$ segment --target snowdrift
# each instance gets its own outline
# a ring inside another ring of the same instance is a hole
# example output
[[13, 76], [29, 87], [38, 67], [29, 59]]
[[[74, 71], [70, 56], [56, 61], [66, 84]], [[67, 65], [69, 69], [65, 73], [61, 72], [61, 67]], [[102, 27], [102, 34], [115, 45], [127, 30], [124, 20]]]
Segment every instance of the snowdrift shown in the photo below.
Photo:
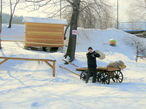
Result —
[[[145, 39], [136, 38], [136, 37], [132, 35], [119, 30], [113, 29], [104, 30], [90, 29], [85, 29], [79, 28], [78, 31], [79, 32], [77, 40], [76, 58], [73, 63], [81, 67], [87, 66], [86, 59], [86, 55], [87, 49], [90, 45], [95, 49], [97, 49], [105, 53], [106, 57], [103, 61], [97, 60], [98, 66], [104, 66], [112, 61], [123, 60], [127, 67], [123, 70], [124, 79], [122, 84], [111, 83], [110, 85], [105, 85], [97, 83], [95, 84], [90, 83], [86, 84], [74, 75], [58, 67], [56, 67], [56, 76], [54, 79], [52, 76], [51, 71], [46, 64], [34, 62], [18, 61], [9, 61], [1, 65], [0, 66], [0, 109], [35, 109], [33, 108], [42, 109], [80, 109], [104, 109], [108, 108], [113, 109], [125, 109], [123, 108], [132, 109], [145, 109], [146, 105], [146, 95], [145, 91], [146, 87], [146, 60], [139, 60], [136, 64], [135, 59], [136, 50], [132, 40], [142, 41], [146, 43]], [[3, 48], [0, 52], [0, 56], [4, 56], [34, 58], [48, 58], [57, 60], [57, 66], [63, 65], [69, 69], [74, 69], [72, 66], [68, 65], [65, 66], [62, 60], [64, 53], [60, 52], [52, 53], [36, 51], [27, 50], [23, 49], [24, 45], [22, 42], [10, 42], [6, 41], [1, 43]], [[3, 25], [2, 38], [4, 40], [24, 40], [25, 36], [24, 25], [13, 25], [11, 29], [7, 29], [7, 25]], [[111, 38], [117, 40], [117, 46], [113, 47], [109, 45], [109, 41]]]

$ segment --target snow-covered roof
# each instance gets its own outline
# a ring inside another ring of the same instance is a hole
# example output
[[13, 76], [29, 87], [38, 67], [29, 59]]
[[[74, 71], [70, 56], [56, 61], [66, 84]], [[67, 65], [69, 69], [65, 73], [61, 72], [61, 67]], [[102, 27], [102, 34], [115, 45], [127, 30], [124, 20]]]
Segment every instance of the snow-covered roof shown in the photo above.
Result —
[[64, 19], [54, 19], [44, 18], [30, 17], [24, 17], [23, 20], [23, 22], [28, 22], [41, 23], [45, 23], [58, 24], [62, 24], [67, 25], [67, 21]]

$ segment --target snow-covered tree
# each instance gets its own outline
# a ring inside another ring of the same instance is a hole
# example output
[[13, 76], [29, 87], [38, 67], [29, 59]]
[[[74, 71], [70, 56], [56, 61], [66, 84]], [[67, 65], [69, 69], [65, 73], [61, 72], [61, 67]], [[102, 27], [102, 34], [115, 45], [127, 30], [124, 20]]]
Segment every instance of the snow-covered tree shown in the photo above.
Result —
[[8, 12], [10, 13], [9, 22], [8, 28], [11, 28], [12, 24], [13, 18], [15, 14], [16, 9], [18, 6], [19, 5], [25, 2], [25, 0], [7, 0], [3, 1], [3, 7], [7, 7], [8, 9], [8, 6], [10, 11]]
[[131, 2], [130, 7], [128, 11], [129, 19], [129, 21], [137, 22], [138, 21], [145, 21], [146, 19], [146, 0], [133, 0], [133, 2]]

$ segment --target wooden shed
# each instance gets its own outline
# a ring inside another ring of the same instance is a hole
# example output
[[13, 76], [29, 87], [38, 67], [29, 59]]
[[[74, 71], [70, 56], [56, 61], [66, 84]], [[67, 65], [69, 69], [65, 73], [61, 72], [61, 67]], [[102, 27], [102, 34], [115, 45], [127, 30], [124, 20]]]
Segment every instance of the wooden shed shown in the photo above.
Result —
[[64, 45], [64, 26], [68, 24], [67, 23], [66, 20], [55, 19], [41, 18], [26, 17], [23, 21], [24, 21], [25, 27], [25, 47], [63, 47]]

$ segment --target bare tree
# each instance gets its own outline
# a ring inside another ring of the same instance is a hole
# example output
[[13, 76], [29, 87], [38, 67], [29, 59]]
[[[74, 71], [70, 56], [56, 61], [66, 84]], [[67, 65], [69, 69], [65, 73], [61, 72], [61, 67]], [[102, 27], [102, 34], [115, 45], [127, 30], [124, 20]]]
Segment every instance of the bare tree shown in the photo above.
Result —
[[71, 19], [70, 24], [70, 35], [68, 45], [67, 51], [65, 55], [65, 57], [66, 59], [68, 55], [70, 57], [70, 61], [73, 61], [75, 57], [76, 42], [77, 34], [73, 33], [73, 31], [76, 32], [77, 30], [78, 24], [78, 20], [80, 9], [80, 0], [74, 0], [71, 2], [68, 0], [68, 1], [71, 5], [73, 10]]
[[[70, 57], [70, 61], [73, 61], [75, 57], [76, 42], [77, 34], [77, 28], [79, 24], [87, 27], [95, 27], [95, 23], [97, 19], [96, 17], [98, 16], [100, 19], [99, 22], [101, 22], [100, 20], [105, 21], [106, 21], [109, 16], [108, 17], [108, 12], [106, 8], [108, 6], [105, 1], [107, 0], [104, 0], [68, 0], [61, 0], [62, 4], [61, 6], [62, 6], [60, 10], [60, 0], [25, 0], [25, 1], [34, 3], [33, 4], [33, 9], [37, 10], [46, 6], [44, 11], [46, 14], [47, 12], [50, 18], [60, 16], [60, 12], [61, 10], [62, 16], [66, 16], [65, 15], [69, 16], [68, 18], [69, 25], [68, 28], [70, 25], [70, 32], [68, 46], [67, 51], [65, 55], [65, 58]], [[102, 20], [102, 19], [105, 14], [106, 14], [105, 20]]]
[[[114, 19], [111, 14], [112, 12], [112, 8], [106, 0], [90, 0], [92, 1], [81, 2], [80, 11], [79, 17], [78, 26], [86, 28], [97, 28], [104, 29], [110, 27], [112, 27]], [[71, 17], [72, 10], [69, 10], [67, 9], [62, 16], [70, 21], [70, 17]]]
[[133, 2], [131, 2], [130, 7], [128, 11], [129, 19], [129, 21], [134, 21], [135, 22], [140, 21], [144, 20], [142, 21], [146, 20], [146, 0], [133, 0]]
[[8, 28], [11, 28], [11, 26], [14, 14], [17, 6], [20, 1], [21, 0], [15, 0], [15, 2], [14, 2], [11, 0], [9, 0], [10, 14], [10, 16]]

